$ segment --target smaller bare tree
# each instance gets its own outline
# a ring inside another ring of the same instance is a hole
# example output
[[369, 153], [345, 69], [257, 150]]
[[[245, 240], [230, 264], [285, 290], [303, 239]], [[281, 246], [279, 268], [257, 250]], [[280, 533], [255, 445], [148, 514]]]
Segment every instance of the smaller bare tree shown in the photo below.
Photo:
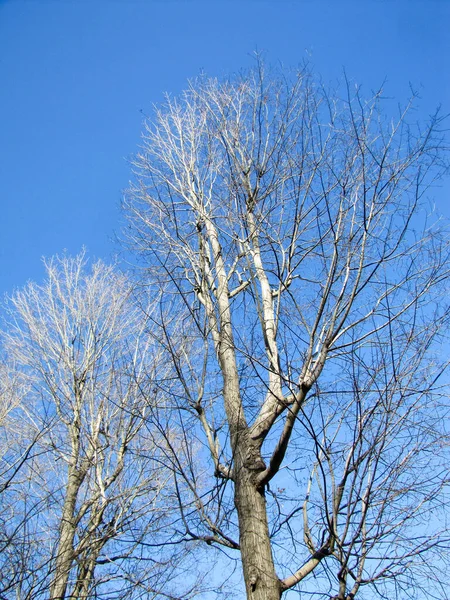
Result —
[[158, 449], [154, 442], [155, 436], [146, 436], [144, 449], [140, 434], [148, 412], [157, 401], [158, 390], [154, 380], [165, 376], [160, 353], [152, 344], [140, 311], [131, 299], [132, 286], [125, 276], [117, 274], [113, 268], [98, 261], [87, 273], [84, 254], [74, 258], [56, 258], [46, 263], [47, 279], [43, 285], [30, 284], [12, 297], [9, 324], [4, 337], [7, 353], [28, 388], [20, 401], [27, 408], [43, 433], [39, 442], [41, 455], [30, 485], [41, 509], [33, 520], [35, 530], [32, 537], [41, 539], [44, 549], [38, 576], [18, 597], [39, 597], [84, 599], [92, 596], [94, 589], [108, 589], [116, 595], [123, 585], [128, 589], [133, 563], [138, 555], [143, 563], [137, 583], [149, 585], [150, 572], [154, 573], [159, 560], [145, 560], [144, 540], [148, 543], [166, 521], [168, 508], [166, 491], [167, 478], [158, 461]]

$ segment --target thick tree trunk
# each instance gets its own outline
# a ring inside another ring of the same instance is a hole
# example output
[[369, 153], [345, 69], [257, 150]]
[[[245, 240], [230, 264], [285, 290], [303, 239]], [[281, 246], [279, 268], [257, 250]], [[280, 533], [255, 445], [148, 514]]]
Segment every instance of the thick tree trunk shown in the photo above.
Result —
[[71, 468], [69, 472], [68, 482], [61, 520], [59, 541], [56, 558], [53, 580], [50, 587], [50, 600], [62, 600], [65, 598], [70, 572], [75, 556], [73, 545], [76, 527], [74, 521], [75, 506], [79, 489], [81, 484], [82, 478], [76, 470]]
[[258, 473], [266, 469], [259, 448], [251, 439], [241, 403], [237, 370], [235, 365], [233, 352], [229, 348], [228, 357], [225, 353], [220, 356], [224, 378], [224, 397], [231, 434], [231, 442], [234, 449], [234, 457], [233, 474], [235, 495], [234, 500], [238, 515], [240, 540], [241, 557], [248, 600], [279, 600], [281, 596], [281, 584], [276, 574], [272, 555], [267, 516], [266, 502], [263, 488], [258, 486], [257, 479]]
[[71, 459], [68, 470], [68, 476], [65, 496], [61, 518], [59, 536], [59, 540], [55, 562], [54, 575], [50, 587], [50, 600], [63, 600], [66, 596], [70, 573], [76, 557], [74, 546], [74, 541], [76, 530], [76, 505], [79, 492], [85, 478], [89, 461], [85, 460], [84, 465], [79, 466], [80, 448], [80, 425], [78, 413], [74, 418], [74, 420], [70, 427], [70, 432], [72, 448]]
[[281, 589], [280, 582], [276, 574], [271, 550], [265, 497], [263, 489], [258, 489], [255, 482], [257, 473], [261, 470], [262, 461], [259, 454], [256, 456], [250, 444], [245, 444], [236, 454], [235, 471], [235, 504], [237, 509], [239, 522], [241, 555], [247, 596], [249, 600], [279, 600], [281, 596]]

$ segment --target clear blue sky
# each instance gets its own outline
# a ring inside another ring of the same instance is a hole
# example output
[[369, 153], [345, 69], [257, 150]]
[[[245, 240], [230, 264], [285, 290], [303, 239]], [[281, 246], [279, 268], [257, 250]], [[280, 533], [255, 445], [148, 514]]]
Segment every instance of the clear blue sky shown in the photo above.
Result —
[[[115, 250], [114, 234], [120, 227], [120, 198], [131, 174], [126, 160], [138, 147], [143, 113], [151, 114], [152, 104], [161, 100], [163, 92], [179, 93], [188, 79], [203, 70], [216, 77], [250, 66], [254, 49], [264, 50], [268, 61], [294, 66], [310, 54], [316, 69], [326, 81], [336, 81], [344, 66], [349, 76], [360, 82], [368, 93], [386, 79], [386, 92], [400, 101], [408, 96], [409, 82], [422, 89], [422, 102], [418, 118], [427, 116], [439, 102], [450, 113], [450, 0], [291, 0], [165, 0], [129, 1], [109, 0], [0, 0], [0, 294], [42, 276], [40, 258], [66, 250], [75, 255], [85, 244], [91, 255], [108, 259]], [[437, 192], [440, 209], [449, 215], [448, 185]]]

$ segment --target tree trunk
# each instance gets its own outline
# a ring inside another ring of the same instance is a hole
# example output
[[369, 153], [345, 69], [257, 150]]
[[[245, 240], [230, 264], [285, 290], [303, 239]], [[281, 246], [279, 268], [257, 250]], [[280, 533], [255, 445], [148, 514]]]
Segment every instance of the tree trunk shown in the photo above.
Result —
[[236, 451], [235, 474], [235, 505], [237, 509], [239, 522], [241, 556], [246, 588], [247, 598], [253, 600], [279, 600], [281, 596], [281, 589], [280, 582], [276, 574], [271, 549], [264, 489], [258, 489], [255, 482], [256, 476], [261, 470], [262, 460], [258, 452], [254, 452], [251, 444], [245, 443]]
[[75, 469], [71, 468], [69, 472], [68, 482], [62, 515], [60, 529], [60, 535], [56, 558], [53, 580], [50, 587], [50, 600], [62, 600], [65, 598], [68, 582], [70, 572], [75, 556], [73, 545], [76, 527], [74, 521], [74, 515], [76, 502], [78, 493], [82, 480], [79, 473]]
[[224, 405], [230, 430], [230, 438], [234, 453], [234, 462], [235, 504], [238, 514], [241, 556], [247, 595], [249, 600], [279, 600], [281, 595], [281, 585], [275, 571], [268, 528], [266, 502], [263, 488], [258, 488], [256, 480], [257, 474], [265, 469], [259, 447], [251, 440], [242, 402], [229, 300], [228, 278], [224, 264], [217, 231], [209, 219], [206, 224], [215, 260], [218, 282], [216, 296], [220, 317], [220, 329], [212, 310], [210, 319], [223, 378]]

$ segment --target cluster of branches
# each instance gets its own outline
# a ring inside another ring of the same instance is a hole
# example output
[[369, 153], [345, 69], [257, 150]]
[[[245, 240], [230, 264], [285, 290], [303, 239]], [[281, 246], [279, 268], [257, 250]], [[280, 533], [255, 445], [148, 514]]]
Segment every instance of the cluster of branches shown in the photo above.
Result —
[[[306, 69], [294, 74], [267, 74], [260, 62], [254, 70], [224, 82], [204, 78], [192, 83], [180, 99], [169, 98], [146, 125], [142, 148], [134, 161], [136, 179], [125, 201], [131, 243], [145, 266], [138, 286], [100, 262], [87, 271], [84, 256], [48, 261], [44, 285], [31, 284], [11, 298], [3, 336], [0, 404], [0, 596], [6, 599], [247, 597], [253, 600], [279, 600], [280, 596], [346, 600], [360, 598], [448, 598], [443, 575], [448, 567], [449, 415], [447, 368], [449, 233], [427, 204], [426, 193], [443, 171], [445, 151], [439, 112], [422, 128], [408, 123], [412, 103], [389, 118], [384, 115], [382, 91], [366, 101], [348, 82], [342, 96], [325, 90]], [[213, 575], [201, 571], [203, 551], [221, 559]]]

